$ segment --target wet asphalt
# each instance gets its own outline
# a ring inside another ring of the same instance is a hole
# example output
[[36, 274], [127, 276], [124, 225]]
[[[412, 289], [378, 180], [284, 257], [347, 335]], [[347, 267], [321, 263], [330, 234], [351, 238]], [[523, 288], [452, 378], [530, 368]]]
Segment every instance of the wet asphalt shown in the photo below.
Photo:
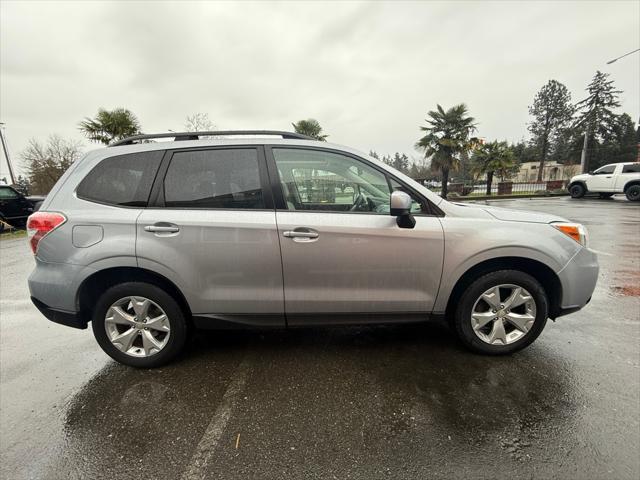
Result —
[[375, 479], [380, 478], [593, 478], [638, 479], [640, 472], [640, 207], [621, 198], [572, 200], [565, 198], [502, 200], [492, 204], [512, 208], [552, 212], [586, 224], [602, 267], [593, 301], [583, 310], [549, 323], [539, 339], [528, 349], [508, 357], [485, 357], [465, 352], [445, 326], [435, 323], [425, 325], [312, 329], [285, 331], [232, 331], [197, 333], [182, 358], [159, 370], [137, 370], [116, 364], [100, 351], [89, 330], [80, 331], [50, 323], [30, 304], [26, 282], [33, 263], [24, 238], [0, 240], [0, 477], [4, 479], [247, 478]]

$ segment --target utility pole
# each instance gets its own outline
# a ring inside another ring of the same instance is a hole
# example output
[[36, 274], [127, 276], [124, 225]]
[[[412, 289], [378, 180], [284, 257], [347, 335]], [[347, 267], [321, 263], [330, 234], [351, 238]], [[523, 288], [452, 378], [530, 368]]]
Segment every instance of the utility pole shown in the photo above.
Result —
[[0, 138], [7, 163], [10, 177], [12, 185], [16, 183], [16, 182], [11, 161], [7, 144], [4, 131], [4, 123], [0, 123]]
[[581, 173], [588, 173], [587, 156], [588, 143], [589, 129], [589, 123], [587, 123], [586, 126], [584, 137], [583, 147], [581, 155]]

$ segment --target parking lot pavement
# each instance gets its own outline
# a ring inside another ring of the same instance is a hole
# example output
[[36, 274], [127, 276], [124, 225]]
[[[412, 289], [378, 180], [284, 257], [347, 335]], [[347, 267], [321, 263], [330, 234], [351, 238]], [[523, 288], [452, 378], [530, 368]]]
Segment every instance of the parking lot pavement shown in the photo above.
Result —
[[262, 332], [210, 332], [197, 335], [182, 359], [160, 370], [142, 371], [120, 366], [102, 354], [90, 333], [55, 325], [44, 319], [29, 302], [26, 280], [33, 262], [24, 239], [0, 241], [0, 478], [110, 478], [341, 478], [637, 478], [640, 474], [640, 248], [640, 208], [623, 200], [577, 200], [555, 198], [495, 201], [496, 206], [552, 212], [588, 225], [592, 247], [600, 253], [601, 274], [592, 302], [582, 311], [549, 323], [538, 341], [526, 350], [509, 357], [492, 358], [466, 353], [444, 326], [437, 324], [384, 327], [309, 329]]

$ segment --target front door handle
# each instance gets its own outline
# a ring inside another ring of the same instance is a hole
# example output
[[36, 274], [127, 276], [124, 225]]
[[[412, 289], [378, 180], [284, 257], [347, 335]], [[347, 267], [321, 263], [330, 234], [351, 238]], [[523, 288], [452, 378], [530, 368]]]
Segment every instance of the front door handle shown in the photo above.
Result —
[[148, 232], [161, 233], [176, 233], [180, 231], [180, 229], [177, 225], [163, 222], [160, 222], [153, 225], [148, 225], [144, 227], [144, 230]]
[[316, 239], [319, 237], [319, 233], [312, 229], [304, 227], [300, 227], [293, 230], [285, 231], [283, 232], [283, 236], [288, 238], [292, 238], [296, 241], [311, 241]]

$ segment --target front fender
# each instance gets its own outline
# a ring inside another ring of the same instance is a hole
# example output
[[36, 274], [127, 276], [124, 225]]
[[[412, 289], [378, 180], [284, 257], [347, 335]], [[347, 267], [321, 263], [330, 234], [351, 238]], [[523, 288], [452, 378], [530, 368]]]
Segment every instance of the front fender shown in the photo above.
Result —
[[450, 218], [444, 217], [442, 221], [445, 234], [445, 254], [442, 279], [434, 307], [434, 312], [444, 312], [454, 287], [467, 271], [479, 264], [488, 260], [510, 257], [530, 259], [542, 263], [557, 273], [563, 269], [580, 248], [579, 244], [547, 224], [498, 221], [475, 219]]

